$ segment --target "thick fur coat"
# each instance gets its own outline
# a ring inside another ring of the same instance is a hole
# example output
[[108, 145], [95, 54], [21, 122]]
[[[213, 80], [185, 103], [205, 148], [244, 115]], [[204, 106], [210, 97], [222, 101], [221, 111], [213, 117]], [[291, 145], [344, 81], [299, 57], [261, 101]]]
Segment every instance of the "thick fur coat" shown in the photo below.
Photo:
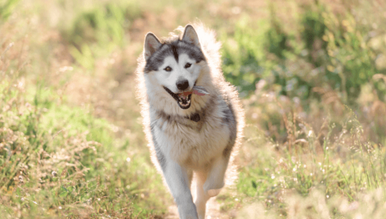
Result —
[[[169, 38], [160, 40], [150, 33], [145, 38], [144, 54], [138, 58], [137, 77], [137, 96], [140, 101], [144, 128], [152, 155], [152, 161], [163, 174], [166, 182], [176, 202], [181, 218], [204, 218], [206, 201], [211, 197], [217, 195], [224, 184], [224, 177], [229, 177], [234, 157], [237, 153], [243, 135], [244, 121], [244, 113], [235, 87], [226, 82], [221, 70], [220, 43], [216, 41], [214, 32], [200, 25], [188, 25], [184, 28], [179, 28], [181, 35], [172, 34]], [[209, 95], [197, 95], [193, 94], [185, 99], [179, 99], [182, 78], [189, 86], [184, 90], [190, 90], [197, 86], [205, 88]], [[197, 180], [196, 199], [193, 204], [190, 188], [193, 172]], [[183, 109], [187, 99], [190, 104], [187, 109]]]

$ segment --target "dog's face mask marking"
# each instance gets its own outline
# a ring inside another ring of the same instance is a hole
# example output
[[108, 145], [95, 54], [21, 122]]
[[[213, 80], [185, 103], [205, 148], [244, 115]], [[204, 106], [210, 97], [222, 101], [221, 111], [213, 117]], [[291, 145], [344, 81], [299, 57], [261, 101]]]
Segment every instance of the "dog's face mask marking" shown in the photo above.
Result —
[[[144, 56], [146, 60], [145, 73], [151, 73], [151, 77], [155, 77], [158, 85], [163, 87], [165, 91], [171, 95], [182, 109], [187, 109], [190, 107], [192, 94], [204, 94], [197, 91], [195, 93], [193, 89], [200, 74], [203, 62], [205, 62], [205, 58], [202, 52], [197, 33], [192, 26], [188, 25], [185, 29], [182, 38], [175, 41], [169, 42], [161, 43], [154, 34], [150, 33], [146, 34], [144, 49]], [[200, 89], [206, 90], [202, 86]]]

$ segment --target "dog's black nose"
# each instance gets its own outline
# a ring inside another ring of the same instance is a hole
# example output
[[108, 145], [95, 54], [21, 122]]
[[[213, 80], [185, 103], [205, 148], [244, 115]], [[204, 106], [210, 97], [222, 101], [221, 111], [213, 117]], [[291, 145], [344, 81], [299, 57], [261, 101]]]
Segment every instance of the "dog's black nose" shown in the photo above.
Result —
[[181, 80], [177, 81], [177, 82], [176, 84], [178, 89], [180, 90], [184, 90], [189, 87], [189, 83], [188, 80], [185, 79]]

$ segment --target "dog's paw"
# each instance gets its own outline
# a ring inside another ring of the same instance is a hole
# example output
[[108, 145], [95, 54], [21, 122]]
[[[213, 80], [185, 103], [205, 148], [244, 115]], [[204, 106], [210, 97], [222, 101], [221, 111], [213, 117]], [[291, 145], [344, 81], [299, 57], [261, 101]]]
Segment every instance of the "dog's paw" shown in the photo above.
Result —
[[216, 196], [224, 186], [224, 182], [223, 180], [209, 181], [211, 180], [204, 182], [204, 189], [210, 197]]
[[211, 197], [212, 197], [216, 196], [220, 193], [221, 189], [211, 189], [207, 191], [207, 194]]
[[196, 209], [196, 206], [192, 203], [188, 203], [186, 204], [182, 204], [178, 206], [178, 208], [179, 214], [181, 219], [197, 219], [198, 217]]

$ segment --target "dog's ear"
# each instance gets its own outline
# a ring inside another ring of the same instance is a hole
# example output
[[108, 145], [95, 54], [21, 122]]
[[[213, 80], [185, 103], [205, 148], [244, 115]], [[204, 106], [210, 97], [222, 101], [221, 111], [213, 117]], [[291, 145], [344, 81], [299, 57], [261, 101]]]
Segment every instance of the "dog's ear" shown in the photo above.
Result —
[[146, 60], [152, 55], [154, 54], [154, 52], [158, 50], [161, 45], [162, 45], [158, 39], [154, 34], [149, 32], [146, 36], [145, 38], [144, 49], [144, 56]]
[[193, 44], [198, 47], [201, 48], [198, 36], [195, 30], [192, 25], [188, 24], [185, 28], [184, 30], [184, 34], [183, 35], [182, 40], [187, 42]]

